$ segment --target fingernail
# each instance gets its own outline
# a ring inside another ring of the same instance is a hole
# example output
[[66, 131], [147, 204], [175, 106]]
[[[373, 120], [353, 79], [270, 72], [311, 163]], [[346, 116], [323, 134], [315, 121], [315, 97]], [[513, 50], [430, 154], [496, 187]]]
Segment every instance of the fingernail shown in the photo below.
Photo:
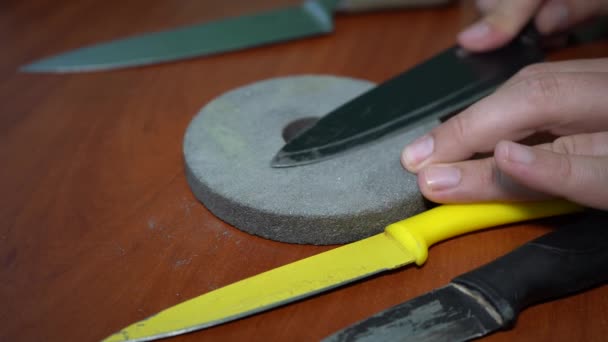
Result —
[[417, 166], [425, 160], [428, 159], [433, 152], [434, 148], [434, 139], [429, 135], [424, 135], [416, 140], [412, 143], [404, 148], [404, 159], [406, 163], [409, 167]]
[[486, 22], [481, 21], [474, 24], [459, 34], [459, 40], [470, 41], [478, 40], [485, 38], [489, 34], [491, 30], [490, 26]]
[[507, 159], [512, 162], [521, 164], [528, 165], [532, 164], [536, 158], [532, 148], [515, 143], [510, 143], [507, 148]]
[[460, 184], [461, 178], [462, 178], [460, 169], [450, 166], [441, 166], [437, 165], [435, 166], [430, 166], [424, 170], [424, 178], [426, 186], [430, 189], [434, 191], [446, 190], [455, 187]]
[[558, 30], [563, 29], [567, 26], [569, 19], [569, 10], [567, 6], [563, 3], [559, 2], [550, 2], [544, 9], [540, 16], [541, 21], [546, 23], [544, 29], [548, 33]]

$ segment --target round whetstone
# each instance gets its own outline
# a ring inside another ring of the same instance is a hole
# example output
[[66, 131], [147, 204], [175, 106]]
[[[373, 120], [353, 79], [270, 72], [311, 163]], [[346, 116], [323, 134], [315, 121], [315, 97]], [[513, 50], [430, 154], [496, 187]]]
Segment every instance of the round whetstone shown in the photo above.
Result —
[[351, 242], [381, 232], [386, 225], [423, 211], [427, 205], [418, 190], [415, 176], [404, 171], [399, 160], [400, 152], [404, 145], [430, 129], [435, 122], [405, 133], [393, 135], [336, 157], [317, 163], [289, 168], [271, 168], [270, 162], [274, 155], [285, 143], [282, 134], [285, 127], [298, 119], [321, 116], [372, 87], [370, 82], [346, 78], [313, 75], [278, 78], [254, 83], [228, 92], [206, 105], [194, 118], [187, 129], [184, 140], [184, 152], [187, 180], [196, 197], [213, 213], [226, 222], [246, 232], [277, 241], [306, 244], [334, 244]]

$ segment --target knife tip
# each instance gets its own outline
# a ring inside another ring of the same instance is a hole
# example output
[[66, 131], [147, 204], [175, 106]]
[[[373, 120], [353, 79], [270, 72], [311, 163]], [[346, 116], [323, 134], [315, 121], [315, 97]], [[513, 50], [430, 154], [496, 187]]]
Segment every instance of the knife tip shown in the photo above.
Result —
[[294, 154], [281, 150], [274, 156], [269, 165], [273, 168], [288, 168], [315, 163], [318, 161], [316, 160], [304, 158], [294, 158]]
[[41, 59], [19, 67], [17, 71], [27, 73], [45, 73], [60, 74], [79, 73], [90, 72], [107, 71], [129, 66], [131, 65], [117, 65], [109, 63], [97, 63], [93, 64], [69, 62], [58, 60], [61, 55], [58, 57], [52, 57]]
[[73, 71], [54, 66], [50, 66], [46, 63], [40, 62], [35, 62], [19, 67], [18, 70], [19, 72], [28, 73], [67, 73]]
[[36, 63], [33, 63], [25, 65], [19, 67], [18, 70], [19, 72], [30, 73], [35, 73], [42, 72], [45, 70], [39, 69], [36, 65]]
[[291, 162], [290, 164], [291, 159], [287, 157], [285, 153], [283, 151], [279, 151], [272, 159], [269, 165], [273, 168], [284, 168], [294, 166]]
[[35, 62], [30, 64], [19, 67], [18, 71], [25, 73], [36, 73], [59, 74], [63, 74], [76, 73], [87, 72], [100, 71], [105, 69], [90, 68], [82, 67], [83, 68], [69, 67], [62, 67], [54, 65], [48, 65], [45, 63], [41, 63]]

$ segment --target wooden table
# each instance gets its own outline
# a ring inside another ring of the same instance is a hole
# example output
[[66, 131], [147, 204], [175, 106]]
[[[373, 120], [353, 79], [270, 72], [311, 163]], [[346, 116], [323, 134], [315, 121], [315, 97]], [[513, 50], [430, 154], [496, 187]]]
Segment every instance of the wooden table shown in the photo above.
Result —
[[[181, 152], [183, 135], [190, 120], [205, 103], [235, 87], [273, 77], [298, 74], [331, 74], [372, 80], [378, 83], [451, 45], [458, 30], [475, 17], [468, 4], [432, 9], [337, 16], [335, 34], [239, 52], [163, 65], [100, 73], [61, 75], [23, 74], [16, 68], [35, 59], [88, 44], [129, 35], [266, 9], [295, 1], [187, 1], [2, 0], [0, 6], [0, 186], [0, 341], [93, 341], [181, 301], [266, 270], [332, 248], [284, 244], [248, 235], [220, 221], [195, 200], [186, 183]], [[173, 339], [177, 341], [314, 341], [373, 313], [447, 283], [452, 277], [489, 261], [550, 230], [550, 226], [536, 223], [468, 235], [435, 246], [425, 267], [411, 267], [239, 321]], [[608, 288], [602, 287], [569, 298], [533, 307], [522, 314], [515, 330], [493, 335], [486, 341], [603, 341], [608, 335]], [[560, 52], [557, 58], [604, 56], [608, 53], [607, 43]]]

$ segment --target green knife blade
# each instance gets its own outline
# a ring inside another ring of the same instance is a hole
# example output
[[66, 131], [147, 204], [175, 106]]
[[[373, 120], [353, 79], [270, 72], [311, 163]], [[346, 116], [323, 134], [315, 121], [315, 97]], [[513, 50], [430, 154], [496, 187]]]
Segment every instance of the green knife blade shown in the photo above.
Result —
[[452, 0], [305, 0], [299, 4], [253, 14], [249, 14], [170, 30], [144, 34], [85, 47], [39, 60], [21, 68], [24, 72], [39, 72], [60, 73], [102, 71], [154, 64], [228, 52], [301, 38], [327, 34], [333, 31], [333, 12], [338, 11], [348, 12], [386, 8], [427, 6], [447, 3]]
[[306, 0], [300, 4], [254, 14], [240, 16], [176, 29], [141, 35], [86, 47], [40, 60], [23, 67], [22, 70], [28, 72], [54, 72], [59, 73], [93, 71], [100, 71], [166, 62], [231, 51], [299, 38], [329, 33], [333, 30], [332, 13], [339, 0]]
[[213, 326], [244, 317], [317, 294], [384, 271], [404, 266], [413, 262], [421, 266], [426, 260], [429, 246], [449, 238], [470, 232], [503, 224], [579, 211], [580, 207], [566, 201], [547, 201], [515, 204], [491, 203], [443, 205], [388, 226], [385, 232], [254, 276], [191, 299], [129, 326], [108, 337], [105, 341], [147, 341], [176, 335]]

